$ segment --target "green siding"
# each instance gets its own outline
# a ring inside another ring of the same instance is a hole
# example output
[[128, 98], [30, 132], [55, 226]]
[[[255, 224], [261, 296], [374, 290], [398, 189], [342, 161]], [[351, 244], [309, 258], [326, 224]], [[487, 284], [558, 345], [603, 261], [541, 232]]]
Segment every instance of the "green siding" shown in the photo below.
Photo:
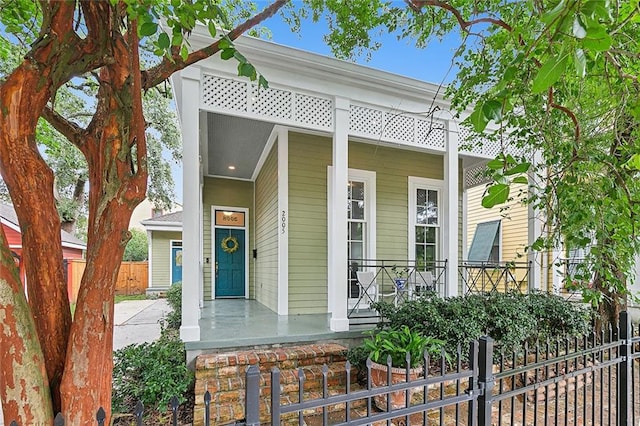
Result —
[[289, 138], [289, 286], [289, 314], [327, 313], [327, 167], [331, 161], [331, 139], [323, 137], [290, 133]]
[[[213, 228], [212, 209], [213, 205], [233, 207], [249, 208], [249, 217], [247, 233], [248, 241], [250, 247], [249, 254], [250, 256], [252, 246], [253, 214], [253, 182], [228, 179], [205, 177], [203, 191], [203, 250], [204, 300], [210, 300], [212, 295], [212, 269], [214, 265], [214, 256], [212, 253], [212, 232]], [[254, 267], [250, 259], [249, 266], [249, 284], [253, 282]], [[206, 263], [206, 259], [209, 259], [209, 263]], [[250, 296], [251, 294], [251, 284], [250, 286]]]
[[[289, 139], [289, 314], [327, 312], [327, 167], [332, 161], [332, 142], [329, 138], [291, 133]], [[350, 141], [349, 146], [349, 168], [376, 171], [377, 259], [403, 259], [407, 257], [408, 234], [408, 176], [443, 180], [443, 156]]]
[[255, 264], [255, 299], [271, 309], [277, 312], [278, 290], [278, 177], [277, 144], [274, 144], [255, 182], [255, 208], [256, 214], [255, 225], [255, 244], [258, 254]]
[[170, 285], [170, 273], [171, 265], [170, 240], [182, 240], [182, 232], [158, 231], [152, 231], [151, 275], [152, 288], [168, 288]]
[[377, 201], [376, 211], [377, 219], [376, 229], [377, 235], [377, 259], [406, 259], [408, 243], [408, 176], [443, 180], [443, 156], [397, 149], [369, 144], [350, 142], [349, 147], [349, 168], [376, 171]]

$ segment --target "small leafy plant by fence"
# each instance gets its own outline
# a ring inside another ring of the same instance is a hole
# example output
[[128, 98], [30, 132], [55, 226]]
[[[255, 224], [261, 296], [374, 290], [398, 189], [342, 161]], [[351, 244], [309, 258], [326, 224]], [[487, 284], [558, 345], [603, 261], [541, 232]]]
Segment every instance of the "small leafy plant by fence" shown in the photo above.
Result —
[[[640, 372], [634, 361], [640, 359], [640, 337], [631, 326], [627, 312], [621, 314], [619, 326], [607, 333], [594, 334], [523, 347], [509, 354], [497, 351], [491, 338], [485, 337], [471, 343], [468, 362], [463, 362], [460, 349], [454, 360], [446, 361], [444, 356], [435, 362], [425, 356], [423, 377], [411, 380], [408, 365], [402, 382], [375, 388], [371, 386], [371, 369], [368, 363], [366, 389], [352, 390], [348, 379], [343, 393], [328, 393], [328, 367], [323, 370], [323, 391], [321, 397], [305, 399], [305, 372], [301, 369], [298, 373], [298, 401], [287, 402], [278, 397], [271, 398], [270, 424], [294, 423], [305, 424], [363, 425], [393, 419], [405, 424], [471, 425], [566, 424], [628, 425], [640, 423]], [[281, 378], [279, 369], [272, 370], [269, 389], [261, 388], [261, 379], [257, 366], [251, 366], [246, 373], [246, 425], [259, 425], [261, 420], [258, 401], [261, 395], [281, 396]], [[406, 403], [396, 409], [388, 403], [386, 411], [376, 410], [371, 402], [380, 396], [404, 393]], [[345, 375], [350, 378], [350, 367], [347, 363]], [[387, 383], [392, 383], [390, 371]]]

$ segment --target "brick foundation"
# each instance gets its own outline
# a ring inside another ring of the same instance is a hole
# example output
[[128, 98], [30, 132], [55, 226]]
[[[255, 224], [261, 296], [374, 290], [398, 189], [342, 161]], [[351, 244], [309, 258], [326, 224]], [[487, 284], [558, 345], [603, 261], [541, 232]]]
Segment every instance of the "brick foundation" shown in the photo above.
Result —
[[[245, 418], [244, 406], [245, 402], [245, 374], [248, 366], [256, 364], [260, 367], [260, 422], [266, 423], [270, 422], [271, 384], [270, 371], [276, 366], [281, 372], [281, 403], [298, 402], [298, 369], [302, 368], [305, 374], [304, 389], [306, 399], [320, 396], [322, 389], [322, 365], [329, 365], [328, 384], [330, 393], [344, 392], [346, 379], [345, 366], [346, 347], [333, 343], [308, 345], [201, 355], [196, 358], [196, 374], [194, 420], [194, 426], [202, 426], [204, 422], [204, 393], [208, 390], [212, 395], [210, 413], [212, 424], [228, 424]], [[355, 385], [355, 372], [352, 371], [351, 382]]]

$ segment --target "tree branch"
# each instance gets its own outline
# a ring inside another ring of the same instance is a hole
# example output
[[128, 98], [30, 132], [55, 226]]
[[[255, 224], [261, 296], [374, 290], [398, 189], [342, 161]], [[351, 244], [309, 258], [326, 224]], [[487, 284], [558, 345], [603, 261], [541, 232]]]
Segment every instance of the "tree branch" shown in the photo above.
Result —
[[[161, 63], [150, 69], [142, 71], [142, 82], [143, 90], [147, 90], [155, 86], [165, 80], [173, 73], [203, 59], [210, 57], [219, 51], [219, 40], [207, 46], [188, 55], [187, 59], [183, 60], [178, 54], [174, 54], [171, 59], [165, 57]], [[248, 30], [272, 16], [290, 0], [277, 0], [262, 11], [262, 12], [247, 20], [232, 30], [226, 37], [233, 41]]]
[[46, 106], [43, 111], [42, 117], [49, 123], [59, 132], [69, 140], [70, 142], [81, 150], [84, 143], [85, 135], [85, 130], [76, 124], [68, 120], [48, 106]]
[[[548, 91], [548, 105], [553, 108], [561, 111], [567, 115], [571, 119], [574, 124], [574, 138], [575, 142], [579, 142], [581, 131], [580, 126], [575, 113], [568, 108], [564, 106], [555, 103], [553, 95], [553, 87], [550, 87]], [[574, 145], [573, 154], [575, 158], [577, 155], [577, 150]]]
[[409, 7], [418, 13], [422, 7], [429, 6], [438, 7], [447, 10], [455, 17], [463, 31], [469, 32], [469, 27], [481, 23], [489, 23], [503, 28], [510, 32], [513, 31], [512, 27], [501, 19], [489, 17], [485, 17], [472, 20], [469, 21], [465, 20], [461, 13], [458, 9], [447, 3], [437, 0], [405, 0]]

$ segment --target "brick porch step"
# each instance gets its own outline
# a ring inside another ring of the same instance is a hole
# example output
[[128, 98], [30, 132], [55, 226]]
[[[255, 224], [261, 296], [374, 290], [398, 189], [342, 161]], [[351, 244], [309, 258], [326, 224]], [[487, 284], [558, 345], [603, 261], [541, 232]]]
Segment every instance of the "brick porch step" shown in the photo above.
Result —
[[345, 362], [346, 347], [333, 343], [316, 344], [258, 350], [247, 350], [234, 352], [200, 355], [196, 361], [196, 405], [194, 411], [194, 425], [202, 425], [204, 414], [203, 394], [207, 390], [212, 394], [211, 409], [211, 417], [215, 424], [223, 424], [244, 419], [245, 375], [249, 365], [258, 365], [260, 370], [260, 413], [261, 421], [268, 421], [271, 401], [271, 370], [276, 367], [280, 370], [281, 378], [280, 395], [281, 403], [298, 403], [299, 387], [298, 377], [300, 368], [304, 375], [303, 390], [303, 399], [312, 399], [322, 393], [324, 376], [323, 365], [327, 365], [326, 377], [329, 393], [332, 394], [344, 392], [347, 379], [355, 386], [355, 373], [353, 369], [349, 378], [346, 373]]

